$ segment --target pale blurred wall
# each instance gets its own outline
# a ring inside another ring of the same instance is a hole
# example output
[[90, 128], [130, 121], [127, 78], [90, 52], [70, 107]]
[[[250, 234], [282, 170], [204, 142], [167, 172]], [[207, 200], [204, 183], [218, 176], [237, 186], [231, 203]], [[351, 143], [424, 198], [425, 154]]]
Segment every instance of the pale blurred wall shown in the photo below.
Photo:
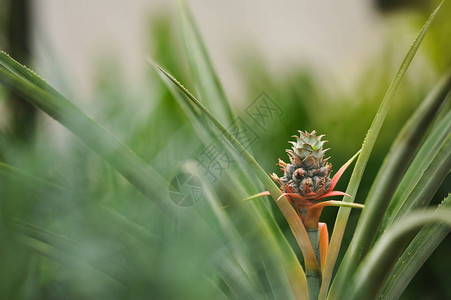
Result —
[[[239, 0], [217, 1], [187, 0], [195, 17], [221, 79], [230, 95], [239, 95], [241, 86], [232, 63], [237, 57], [236, 46], [251, 43], [257, 47], [275, 74], [294, 64], [308, 64], [332, 78], [343, 81], [343, 69], [350, 76], [354, 75], [360, 64], [379, 48], [383, 37], [383, 23], [374, 8], [371, 0], [292, 0], [276, 1], [264, 0]], [[117, 55], [123, 70], [127, 75], [131, 90], [138, 82], [147, 66], [145, 62], [149, 17], [157, 15], [161, 12], [172, 12], [174, 22], [177, 16], [175, 1], [167, 0], [35, 0], [33, 9], [35, 20], [35, 48], [38, 54], [37, 67], [50, 81], [57, 85], [60, 78], [54, 71], [54, 66], [58, 64], [71, 79], [71, 87], [76, 89], [80, 96], [89, 95], [94, 72], [92, 63], [106, 52]]]

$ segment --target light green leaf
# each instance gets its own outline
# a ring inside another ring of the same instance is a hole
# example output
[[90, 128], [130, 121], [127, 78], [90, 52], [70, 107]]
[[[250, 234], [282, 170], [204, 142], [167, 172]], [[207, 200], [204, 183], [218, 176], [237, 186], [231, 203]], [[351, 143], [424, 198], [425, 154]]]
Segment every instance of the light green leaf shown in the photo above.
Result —
[[[353, 261], [354, 267], [365, 256], [372, 244], [386, 209], [390, 202], [395, 191], [423, 138], [434, 119], [437, 112], [445, 100], [451, 88], [451, 74], [449, 74], [434, 90], [408, 121], [399, 134], [393, 144], [383, 163], [367, 198], [365, 202], [366, 209], [362, 213], [357, 226], [356, 231], [349, 247], [343, 263], [345, 264], [349, 261]], [[426, 141], [425, 146], [431, 144]]]
[[[421, 230], [399, 258], [390, 274], [381, 294], [381, 299], [397, 299], [401, 296], [405, 289], [424, 263], [447, 235], [450, 231], [450, 227], [445, 225], [435, 224], [426, 227]], [[451, 207], [451, 196], [449, 195], [442, 203], [437, 210], [442, 210]]]
[[[307, 293], [305, 274], [301, 267], [297, 258], [274, 219], [265, 207], [263, 202], [252, 203], [250, 213], [264, 218], [266, 222], [256, 221], [265, 233], [271, 234], [264, 234], [268, 247], [268, 251], [273, 253], [265, 258], [273, 261], [277, 257], [278, 261], [274, 261], [274, 266], [279, 266], [281, 260], [286, 273], [289, 274], [287, 279], [291, 282], [292, 292], [297, 296], [304, 297]], [[209, 124], [205, 124], [205, 114], [199, 114], [199, 107], [187, 98], [183, 90], [179, 88], [179, 85], [174, 85], [174, 78], [149, 60], [155, 68], [158, 74], [168, 86], [172, 93], [184, 110], [186, 114], [191, 121], [200, 138], [206, 144], [212, 136], [215, 129]], [[222, 181], [229, 180], [238, 191], [248, 193], [251, 186], [256, 184], [256, 182], [250, 182], [250, 175], [244, 165], [239, 164], [233, 174], [224, 174]], [[230, 155], [241, 160], [240, 155], [233, 151], [227, 141], [219, 139], [219, 141]], [[236, 252], [237, 248], [235, 247], [235, 257], [240, 263], [244, 262], [242, 254]], [[274, 273], [267, 276], [273, 278], [280, 282], [281, 278], [273, 267]], [[249, 275], [252, 273], [251, 268], [244, 263], [243, 267]], [[277, 283], [278, 289], [284, 293], [283, 282]], [[220, 222], [228, 218], [216, 214]], [[217, 199], [210, 198], [213, 211], [218, 204], [213, 205], [211, 201], [217, 201]], [[222, 226], [222, 230], [227, 234], [228, 231], [227, 226]], [[190, 172], [196, 173], [191, 166]], [[265, 247], [265, 251], [261, 250], [261, 256], [266, 251]], [[239, 179], [234, 174], [240, 174]], [[272, 268], [270, 263], [267, 268]], [[233, 202], [233, 199], [228, 200]]]
[[242, 268], [240, 264], [235, 261], [232, 261], [229, 257], [224, 260], [219, 262], [216, 268], [221, 278], [226, 284], [233, 294], [234, 298], [239, 299], [251, 299], [260, 298], [264, 295], [262, 290], [257, 286], [255, 286], [255, 281], [251, 280]]
[[[344, 197], [343, 201], [348, 202], [352, 202], [355, 197], [367, 163], [392, 101], [394, 94], [412, 61], [425, 35], [442, 5], [443, 0], [434, 11], [418, 34], [400, 66], [385, 95], [367, 134], [363, 143], [362, 150], [350, 179], [346, 193], [354, 198]], [[344, 232], [350, 212], [350, 208], [340, 208], [334, 227], [323, 273], [323, 280], [319, 298], [324, 300], [327, 295], [334, 267], [340, 248]], [[329, 294], [329, 299], [341, 299], [339, 291], [343, 290], [355, 268], [357, 262], [360, 258], [356, 260], [344, 260], [337, 274], [336, 279], [331, 287]], [[366, 213], [364, 208], [363, 213]]]
[[386, 230], [398, 219], [408, 212], [418, 207], [425, 206], [428, 204], [448, 173], [451, 167], [451, 111], [447, 115], [433, 131], [420, 150], [409, 168], [395, 193], [384, 218], [381, 230]]
[[33, 84], [45, 91], [56, 96], [63, 96], [47, 83], [47, 82], [34, 72], [25, 66], [22, 65], [18, 62], [12, 58], [4, 51], [0, 51], [0, 66], [8, 70], [12, 73]]
[[62, 264], [75, 263], [86, 265], [97, 270], [114, 279], [119, 283], [123, 283], [121, 276], [124, 271], [124, 266], [119, 265], [111, 261], [101, 260], [87, 261], [79, 260], [80, 257], [76, 255], [78, 253], [79, 249], [76, 242], [54, 233], [48, 231], [35, 225], [26, 223], [19, 221], [14, 221], [9, 224], [13, 230], [17, 233], [17, 240], [20, 242], [33, 249], [37, 252]]
[[[185, 96], [183, 92], [174, 86], [170, 80], [160, 72], [156, 72], [168, 88], [175, 99], [183, 111], [193, 127], [196, 133], [204, 144], [208, 144], [214, 136], [213, 132], [207, 124], [208, 120], [206, 118], [198, 108], [185, 101]], [[147, 60], [152, 63], [150, 59]]]
[[150, 167], [126, 146], [100, 125], [85, 114], [71, 102], [62, 96], [31, 71], [22, 66], [4, 53], [0, 53], [0, 82], [4, 83], [20, 94], [28, 101], [39, 108], [50, 116], [55, 119], [71, 131], [102, 158], [112, 165], [116, 170], [145, 195], [156, 203], [160, 210], [170, 214], [173, 208], [165, 192], [160, 186], [167, 186], [167, 181], [160, 176], [155, 170]]
[[[110, 224], [116, 224], [120, 228], [137, 239], [144, 243], [151, 241], [153, 245], [156, 242], [163, 242], [158, 236], [151, 232], [150, 232], [143, 227], [117, 211], [111, 208], [101, 206], [100, 204], [93, 204], [89, 207], [94, 210], [99, 219], [105, 220], [109, 220]], [[61, 201], [65, 201], [67, 193], [75, 193], [75, 192], [61, 186], [35, 176], [22, 170], [7, 164], [0, 162], [0, 178], [9, 178], [15, 181], [22, 179], [29, 184], [51, 190], [59, 194]], [[19, 224], [21, 222], [17, 221], [15, 223]]]
[[33, 184], [37, 186], [45, 186], [46, 188], [50, 188], [60, 192], [67, 192], [68, 190], [62, 186], [58, 185], [46, 180], [39, 178], [20, 169], [5, 163], [0, 162], [0, 178], [12, 178], [12, 180], [23, 179], [23, 181]]
[[171, 75], [159, 66], [155, 65], [155, 67], [174, 83], [179, 89], [183, 91], [188, 99], [200, 109], [204, 112], [207, 117], [213, 124], [238, 152], [242, 158], [246, 161], [269, 192], [281, 210], [289, 224], [292, 231], [303, 253], [307, 271], [307, 278], [312, 278], [316, 280], [319, 273], [319, 267], [314, 254], [313, 249], [309, 241], [307, 233], [299, 217], [291, 205], [286, 198], [282, 196], [281, 192], [269, 176], [251, 155], [247, 151], [235, 137], [208, 111], [202, 103], [198, 100], [181, 84]]
[[179, 1], [179, 9], [181, 17], [181, 25], [185, 48], [189, 63], [200, 98], [204, 104], [221, 122], [229, 124], [235, 119], [235, 115], [220, 83], [198, 29], [188, 7], [184, 1]]
[[228, 215], [220, 206], [218, 202], [218, 197], [215, 193], [213, 188], [209, 182], [205, 180], [204, 176], [200, 176], [200, 173], [197, 167], [193, 163], [189, 163], [183, 168], [188, 172], [197, 176], [201, 180], [205, 197], [213, 212], [217, 219], [222, 232], [227, 240], [227, 245], [234, 257], [234, 258], [239, 264], [245, 273], [251, 278], [255, 274], [255, 270], [249, 264], [249, 259], [244, 248], [245, 244], [239, 235]]
[[[218, 141], [223, 147], [226, 152], [235, 158], [239, 158], [236, 152], [232, 150], [228, 143], [222, 139], [217, 139], [217, 131], [210, 126], [206, 117], [199, 108], [187, 99], [183, 91], [178, 88], [173, 83], [166, 75], [157, 68], [155, 68], [159, 76], [166, 85], [182, 109], [189, 120], [199, 138], [204, 143], [205, 147], [214, 141]], [[233, 176], [228, 176], [228, 172], [225, 173], [229, 180], [238, 188], [248, 191], [255, 187], [256, 183], [249, 180], [248, 176], [249, 172], [242, 164], [238, 164], [236, 170], [240, 174]], [[154, 66], [157, 65], [150, 59], [147, 61]], [[238, 175], [241, 180], [237, 180]]]
[[[444, 77], [439, 83], [433, 91], [428, 96], [408, 121], [399, 134], [393, 144], [380, 169], [375, 181], [365, 202], [368, 207], [368, 217], [362, 216], [358, 223], [363, 225], [358, 225], [356, 230], [355, 237], [356, 241], [362, 239], [361, 244], [366, 246], [357, 247], [364, 253], [373, 239], [374, 232], [380, 224], [388, 205], [391, 200], [396, 189], [419, 146], [424, 136], [434, 121], [438, 111], [448, 97], [451, 86], [451, 73]], [[386, 224], [382, 224], [381, 228], [385, 228]]]
[[425, 225], [440, 224], [449, 228], [451, 227], [451, 209], [446, 209], [434, 211], [429, 209], [415, 212], [405, 217], [386, 232], [364, 259], [352, 278], [352, 281], [348, 282], [345, 299], [377, 299], [382, 288], [389, 273], [404, 248], [412, 239], [419, 230]]
[[[222, 209], [219, 205], [218, 200], [218, 196], [214, 194], [212, 186], [202, 177], [193, 163], [187, 163], [184, 170], [197, 175], [203, 183], [205, 196], [212, 209], [213, 210], [223, 232], [227, 238], [226, 243], [234, 258], [226, 263], [231, 264], [237, 263], [239, 265], [224, 269], [238, 273], [238, 277], [243, 277], [243, 279], [238, 278], [233, 280], [229, 278], [227, 284], [232, 290], [236, 289], [241, 290], [239, 282], [251, 279], [252, 285], [247, 286], [263, 291], [266, 297], [269, 292], [275, 297], [284, 299], [291, 298], [291, 293], [304, 296], [307, 294], [306, 279], [305, 275], [294, 253], [281, 232], [274, 232], [273, 228], [271, 223], [261, 215], [255, 205], [239, 203], [240, 207], [235, 212], [234, 216], [237, 218], [237, 213], [243, 216], [238, 218], [243, 220], [239, 223], [239, 231], [246, 235], [246, 240], [252, 240], [251, 245], [246, 244], [244, 240], [238, 234], [226, 210]], [[266, 281], [261, 285], [262, 270], [259, 270], [260, 274], [255, 269], [261, 269], [262, 264], [265, 267], [266, 277], [271, 289]], [[295, 281], [295, 286], [293, 283], [291, 291], [287, 283]], [[251, 298], [261, 298], [261, 295], [255, 295]], [[265, 245], [264, 248], [255, 245]], [[261, 258], [256, 261], [256, 257]], [[239, 286], [234, 287], [235, 283]], [[258, 248], [258, 252], [254, 251]]]

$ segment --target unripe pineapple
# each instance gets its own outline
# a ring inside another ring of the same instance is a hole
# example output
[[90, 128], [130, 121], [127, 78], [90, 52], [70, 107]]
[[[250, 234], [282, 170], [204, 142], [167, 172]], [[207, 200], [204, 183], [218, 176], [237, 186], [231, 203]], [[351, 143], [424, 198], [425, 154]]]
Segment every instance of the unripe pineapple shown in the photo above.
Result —
[[285, 192], [298, 194], [308, 200], [315, 200], [320, 196], [324, 195], [328, 191], [331, 181], [330, 176], [332, 165], [326, 161], [329, 159], [324, 157], [325, 153], [328, 149], [322, 150], [326, 141], [322, 141], [324, 135], [316, 136], [316, 132], [312, 131], [311, 133], [299, 131], [301, 136], [294, 136], [297, 142], [289, 142], [293, 145], [292, 150], [287, 150], [291, 162], [287, 164], [279, 159], [279, 164], [284, 172], [284, 176], [280, 178], [281, 189]]
[[317, 136], [315, 130], [310, 133], [299, 131], [300, 136], [294, 136], [297, 142], [289, 142], [293, 145], [292, 149], [287, 150], [290, 159], [290, 163], [286, 163], [279, 159], [279, 165], [284, 173], [284, 176], [280, 178], [275, 174], [270, 175], [274, 180], [280, 184], [281, 189], [289, 198], [298, 210], [302, 207], [310, 206], [318, 203], [321, 199], [332, 196], [347, 195], [342, 192], [334, 191], [333, 190], [339, 178], [346, 168], [348, 164], [342, 167], [332, 180], [330, 177], [332, 165], [326, 161], [330, 158], [325, 158], [325, 152], [330, 149], [323, 149], [324, 144], [328, 141], [321, 140], [325, 135]]

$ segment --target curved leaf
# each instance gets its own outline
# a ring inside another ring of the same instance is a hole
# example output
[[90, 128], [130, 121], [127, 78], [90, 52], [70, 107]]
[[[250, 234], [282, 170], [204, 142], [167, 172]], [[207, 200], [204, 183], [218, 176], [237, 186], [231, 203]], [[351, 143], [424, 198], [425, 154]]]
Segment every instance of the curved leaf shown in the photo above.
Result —
[[426, 206], [432, 198], [451, 168], [451, 112], [448, 112], [447, 116], [443, 119], [437, 128], [433, 131], [420, 150], [409, 168], [394, 195], [392, 201], [389, 206], [381, 230], [386, 230], [398, 219], [411, 210], [421, 206]]
[[157, 65], [154, 66], [172, 81], [178, 88], [184, 92], [188, 99], [204, 112], [207, 117], [237, 151], [244, 160], [246, 161], [269, 192], [283, 214], [289, 225], [304, 256], [306, 270], [308, 280], [316, 280], [319, 287], [319, 267], [311, 244], [306, 231], [301, 220], [287, 199], [283, 197], [281, 192], [269, 176], [257, 162], [255, 159], [241, 144], [199, 101], [181, 84], [171, 75]]
[[220, 83], [200, 34], [199, 30], [196, 25], [189, 9], [184, 1], [179, 1], [179, 9], [181, 17], [181, 25], [185, 48], [192, 73], [201, 99], [206, 107], [223, 122], [230, 123], [235, 119], [235, 117], [229, 102], [226, 97], [225, 93]]
[[18, 221], [14, 221], [9, 224], [13, 230], [17, 233], [17, 239], [37, 252], [54, 260], [63, 264], [76, 261], [80, 264], [84, 264], [98, 270], [114, 279], [118, 282], [123, 283], [124, 281], [121, 276], [124, 272], [125, 265], [116, 264], [110, 260], [80, 261], [76, 254], [78, 253], [79, 249], [76, 242], [54, 233], [48, 231], [35, 225]]
[[[354, 198], [363, 175], [364, 170], [386, 116], [392, 100], [394, 93], [398, 87], [407, 71], [425, 35], [442, 5], [444, 1], [443, 0], [430, 16], [418, 34], [402, 62], [384, 97], [380, 106], [363, 142], [362, 151], [358, 159], [347, 188], [346, 192]], [[346, 225], [350, 212], [350, 208], [340, 208], [335, 224], [330, 243], [329, 250], [323, 274], [323, 281], [319, 297], [321, 299], [325, 299], [327, 295], [335, 263], [340, 249], [341, 243]], [[339, 292], [344, 288], [355, 268], [355, 265], [349, 261], [343, 261], [337, 274], [336, 279], [331, 287], [329, 295], [330, 299], [341, 299]], [[344, 196], [343, 202], [353, 202], [353, 198]]]
[[[367, 198], [365, 202], [366, 209], [363, 211], [356, 228], [356, 231], [349, 247], [343, 263], [345, 265], [349, 262], [354, 268], [358, 263], [367, 253], [373, 241], [386, 209], [403, 175], [411, 161], [442, 103], [444, 102], [451, 88], [451, 73], [440, 82], [440, 83], [417, 110], [414, 115], [410, 118], [397, 137], [383, 163], [379, 170], [378, 174]], [[430, 141], [426, 141], [425, 147], [430, 145]], [[413, 168], [415, 173], [418, 168]]]
[[[424, 263], [447, 235], [450, 231], [450, 227], [445, 225], [437, 224], [423, 228], [409, 245], [398, 260], [389, 276], [381, 294], [381, 298], [388, 299], [397, 299], [401, 296], [405, 289]], [[442, 210], [451, 206], [451, 196], [449, 195], [442, 203], [437, 210]]]
[[451, 227], [451, 209], [437, 210], [439, 211], [425, 210], [417, 211], [403, 218], [403, 220], [398, 222], [384, 234], [365, 258], [353, 276], [352, 282], [348, 282], [348, 287], [346, 299], [377, 299], [381, 289], [391, 269], [406, 245], [421, 228], [426, 225], [437, 224], [441, 224], [444, 226]]
[[50, 116], [55, 119], [71, 131], [102, 158], [112, 165], [117, 171], [140, 191], [150, 199], [154, 200], [160, 210], [169, 214], [174, 209], [167, 195], [161, 188], [161, 186], [167, 186], [167, 181], [160, 176], [154, 169], [149, 166], [127, 147], [109, 132], [85, 114], [76, 106], [58, 93], [30, 70], [22, 66], [4, 53], [0, 54], [0, 82], [6, 84], [23, 96], [28, 101], [39, 108]]
[[349, 248], [349, 257], [362, 257], [365, 255], [373, 241], [374, 237], [389, 203], [396, 189], [422, 140], [432, 123], [439, 109], [447, 97], [451, 88], [451, 72], [442, 80], [423, 102], [406, 124], [398, 135], [384, 161], [372, 186], [369, 194], [365, 202], [367, 208], [362, 214], [360, 218], [352, 241]]

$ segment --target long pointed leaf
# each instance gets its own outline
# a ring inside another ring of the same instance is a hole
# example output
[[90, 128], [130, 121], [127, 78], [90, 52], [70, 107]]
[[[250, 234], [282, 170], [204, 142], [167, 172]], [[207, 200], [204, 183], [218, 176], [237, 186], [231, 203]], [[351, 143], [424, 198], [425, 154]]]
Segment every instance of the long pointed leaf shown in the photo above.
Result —
[[[17, 232], [17, 239], [41, 254], [50, 258], [54, 259], [62, 264], [66, 264], [71, 261], [75, 261], [76, 254], [79, 249], [76, 243], [63, 237], [43, 229], [37, 226], [20, 222], [14, 222], [10, 224], [13, 230]], [[85, 264], [101, 272], [122, 283], [123, 281], [121, 275], [124, 271], [124, 266], [116, 264], [111, 261], [101, 261], [97, 260], [90, 262], [77, 260], [77, 263]]]
[[[354, 239], [358, 249], [361, 249], [360, 257], [366, 252], [373, 239], [374, 234], [380, 223], [383, 215], [401, 179], [412, 159], [424, 135], [433, 122], [440, 107], [447, 98], [451, 89], [451, 73], [441, 81], [408, 121], [400, 133], [397, 137], [384, 161], [368, 196], [365, 202], [368, 208], [365, 213], [361, 216], [357, 227]], [[354, 241], [350, 247], [350, 249], [354, 246]], [[356, 242], [361, 239], [361, 242]]]
[[311, 278], [315, 278], [319, 273], [319, 267], [314, 254], [312, 246], [309, 241], [307, 233], [299, 217], [296, 213], [294, 209], [285, 197], [283, 197], [281, 192], [268, 175], [252, 156], [247, 151], [244, 147], [198, 100], [182, 85], [170, 74], [160, 67], [156, 65], [155, 67], [172, 81], [178, 88], [184, 92], [188, 99], [204, 112], [208, 118], [237, 151], [241, 156], [249, 165], [252, 169], [276, 202], [286, 219], [302, 251], [306, 265], [307, 275], [312, 275]]
[[[296, 256], [276, 223], [274, 218], [265, 207], [263, 202], [253, 203], [252, 207], [256, 213], [261, 215], [267, 221], [261, 225], [270, 226], [272, 229], [267, 228], [264, 230], [270, 231], [273, 237], [265, 243], [276, 243], [275, 249], [271, 250], [275, 253], [281, 252], [281, 257], [283, 257], [284, 267], [291, 285], [292, 291], [296, 299], [303, 299], [307, 294], [307, 287], [305, 274]], [[182, 90], [176, 87], [168, 76], [158, 68], [154, 67], [165, 83], [171, 82], [168, 86], [177, 100], [184, 109], [187, 115], [197, 130], [202, 134], [198, 135], [204, 140], [202, 133], [206, 131], [211, 135], [213, 128], [210, 124], [206, 125], [204, 121], [205, 115], [199, 113], [199, 108], [183, 94]], [[241, 172], [240, 181], [234, 176], [228, 177], [227, 172], [225, 175], [239, 191], [244, 184], [248, 191], [250, 184], [255, 184], [255, 182], [248, 183], [250, 176], [247, 175], [247, 171], [242, 164], [239, 164], [236, 171]], [[219, 140], [230, 154], [235, 157], [239, 157], [236, 151], [231, 150], [228, 141]], [[149, 60], [154, 66], [157, 66], [153, 63]], [[280, 288], [280, 284], [276, 284]]]
[[[213, 197], [213, 191], [208, 186], [210, 185], [203, 179], [205, 195], [217, 218], [223, 231], [228, 238], [227, 243], [235, 259], [240, 264], [239, 268], [235, 268], [235, 272], [245, 272], [249, 278], [253, 278], [255, 286], [260, 276], [254, 271], [264, 265], [267, 279], [274, 289], [266, 290], [266, 293], [274, 293], [276, 298], [290, 298], [289, 290], [286, 286], [286, 278], [290, 284], [293, 295], [296, 299], [306, 299], [307, 292], [306, 276], [295, 254], [281, 232], [274, 232], [270, 225], [256, 209], [254, 204], [247, 205], [243, 205], [238, 209], [245, 219], [239, 223], [240, 231], [245, 230], [244, 234], [248, 240], [254, 231], [253, 242], [250, 248], [244, 251], [245, 244], [237, 235], [233, 229], [234, 224], [230, 223], [229, 217], [226, 210], [220, 208], [217, 202], [217, 197]], [[248, 253], [254, 253], [252, 256], [261, 258], [256, 263], [254, 269], [248, 262], [253, 260], [249, 258]], [[194, 165], [190, 163], [186, 165], [186, 170], [194, 174], [199, 174]], [[265, 248], [258, 247], [258, 253], [254, 252], [256, 248], [255, 243], [265, 245]], [[235, 281], [229, 281], [227, 285], [233, 285]], [[285, 274], [279, 272], [280, 266]], [[268, 288], [267, 283], [264, 284]]]
[[66, 188], [43, 179], [34, 176], [20, 169], [5, 163], [0, 162], [0, 178], [4, 177], [7, 178], [11, 177], [13, 180], [18, 178], [23, 179], [28, 182], [37, 186], [45, 186], [46, 188], [50, 188], [61, 192], [65, 192], [69, 191]]
[[[112, 208], [106, 208], [95, 203], [93, 207], [100, 219], [104, 220], [109, 219], [112, 223], [119, 224], [121, 229], [126, 231], [128, 234], [132, 235], [139, 240], [143, 242], [150, 241], [155, 242], [153, 241], [163, 242], [160, 237], [153, 233], [148, 231], [140, 225], [136, 223]], [[59, 200], [60, 198], [63, 202], [66, 198], [61, 196], [70, 193], [75, 193], [75, 192], [46, 180], [42, 179], [10, 165], [0, 162], [0, 179], [3, 177], [16, 181], [20, 178], [24, 178], [27, 182], [45, 189], [54, 191], [60, 195]]]
[[[425, 35], [442, 5], [443, 0], [429, 18], [418, 34], [400, 66], [385, 95], [367, 134], [364, 141], [361, 153], [358, 159], [347, 188], [346, 193], [355, 197], [359, 185], [363, 175], [364, 170], [388, 111], [394, 95], [414, 57]], [[323, 280], [319, 298], [324, 299], [326, 298], [334, 266], [338, 255], [347, 221], [350, 213], [350, 208], [340, 208], [337, 217], [332, 235], [323, 275]], [[330, 299], [340, 299], [338, 291], [342, 290], [349, 279], [355, 266], [345, 262], [341, 265], [335, 281], [330, 291]], [[343, 201], [350, 202], [355, 198], [344, 197]]]
[[[388, 299], [398, 299], [402, 294], [412, 279], [424, 263], [443, 240], [450, 231], [450, 227], [445, 225], [437, 224], [423, 228], [409, 245], [396, 263], [381, 293], [381, 298]], [[437, 210], [448, 209], [451, 207], [451, 195], [449, 195], [442, 203]]]
[[11, 72], [15, 74], [46, 91], [56, 96], [63, 96], [47, 83], [47, 82], [34, 72], [21, 64], [12, 58], [4, 51], [0, 51], [0, 65]]
[[420, 206], [426, 206], [448, 173], [451, 167], [451, 112], [448, 112], [447, 116], [443, 119], [437, 128], [433, 131], [420, 150], [406, 173], [401, 183], [396, 191], [390, 204], [382, 226], [381, 231], [387, 229], [397, 220], [410, 210], [414, 209]]
[[179, 1], [179, 7], [181, 18], [182, 30], [185, 48], [191, 70], [194, 76], [194, 78], [200, 98], [208, 109], [223, 122], [230, 123], [235, 119], [235, 117], [229, 102], [227, 99], [214, 68], [195, 22], [189, 9], [184, 1]]
[[212, 187], [204, 177], [200, 175], [198, 170], [194, 164], [190, 163], [185, 168], [186, 171], [197, 176], [201, 180], [205, 197], [217, 219], [220, 227], [227, 239], [227, 245], [232, 253], [236, 261], [240, 266], [240, 267], [247, 275], [249, 277], [255, 276], [255, 270], [249, 264], [249, 260], [244, 249], [245, 244], [234, 227], [228, 214], [219, 206], [218, 197], [214, 192]]
[[352, 282], [348, 282], [348, 287], [346, 299], [377, 299], [381, 289], [389, 273], [386, 271], [391, 269], [406, 245], [421, 228], [426, 225], [437, 224], [441, 224], [444, 226], [451, 227], [451, 209], [446, 209], [435, 211], [429, 209], [412, 213], [396, 224], [384, 234], [360, 265], [353, 277]]
[[[166, 181], [154, 170], [143, 161], [126, 146], [118, 140], [109, 132], [85, 114], [71, 102], [56, 92], [42, 81], [38, 84], [30, 80], [37, 76], [25, 67], [20, 68], [16, 61], [12, 66], [11, 59], [8, 55], [0, 55], [0, 82], [6, 84], [11, 87], [28, 101], [39, 108], [62, 124], [77, 136], [101, 157], [112, 165], [116, 170], [145, 195], [156, 202], [160, 210], [169, 213], [173, 208], [167, 196], [160, 187], [166, 185]], [[18, 74], [10, 72], [6, 67], [15, 71], [18, 67], [21, 72]]]
[[[232, 157], [237, 158], [238, 156], [236, 152], [230, 149], [226, 143], [227, 142], [217, 138], [214, 128], [209, 125], [206, 117], [196, 105], [191, 102], [186, 100], [186, 97], [182, 90], [178, 89], [167, 76], [156, 68], [157, 73], [169, 89], [176, 100], [183, 110], [200, 139], [206, 146], [213, 141], [217, 141], [222, 144], [226, 152]], [[256, 183], [251, 182], [246, 175], [249, 172], [240, 164], [237, 171], [240, 172], [240, 181], [237, 180], [236, 176], [230, 176], [229, 178], [235, 185], [240, 184], [248, 188], [252, 187]], [[148, 59], [149, 63], [155, 66], [152, 60]], [[224, 175], [227, 176], [228, 172]]]
[[[353, 269], [367, 253], [373, 241], [386, 209], [403, 175], [411, 161], [424, 136], [432, 122], [436, 113], [446, 98], [451, 88], [451, 74], [443, 80], [409, 120], [403, 128], [393, 144], [387, 156], [382, 165], [365, 203], [366, 208], [364, 209], [360, 218], [353, 238], [347, 252], [346, 257], [343, 262], [345, 267], [348, 262], [352, 265], [349, 268]], [[425, 146], [430, 144], [426, 141]]]

